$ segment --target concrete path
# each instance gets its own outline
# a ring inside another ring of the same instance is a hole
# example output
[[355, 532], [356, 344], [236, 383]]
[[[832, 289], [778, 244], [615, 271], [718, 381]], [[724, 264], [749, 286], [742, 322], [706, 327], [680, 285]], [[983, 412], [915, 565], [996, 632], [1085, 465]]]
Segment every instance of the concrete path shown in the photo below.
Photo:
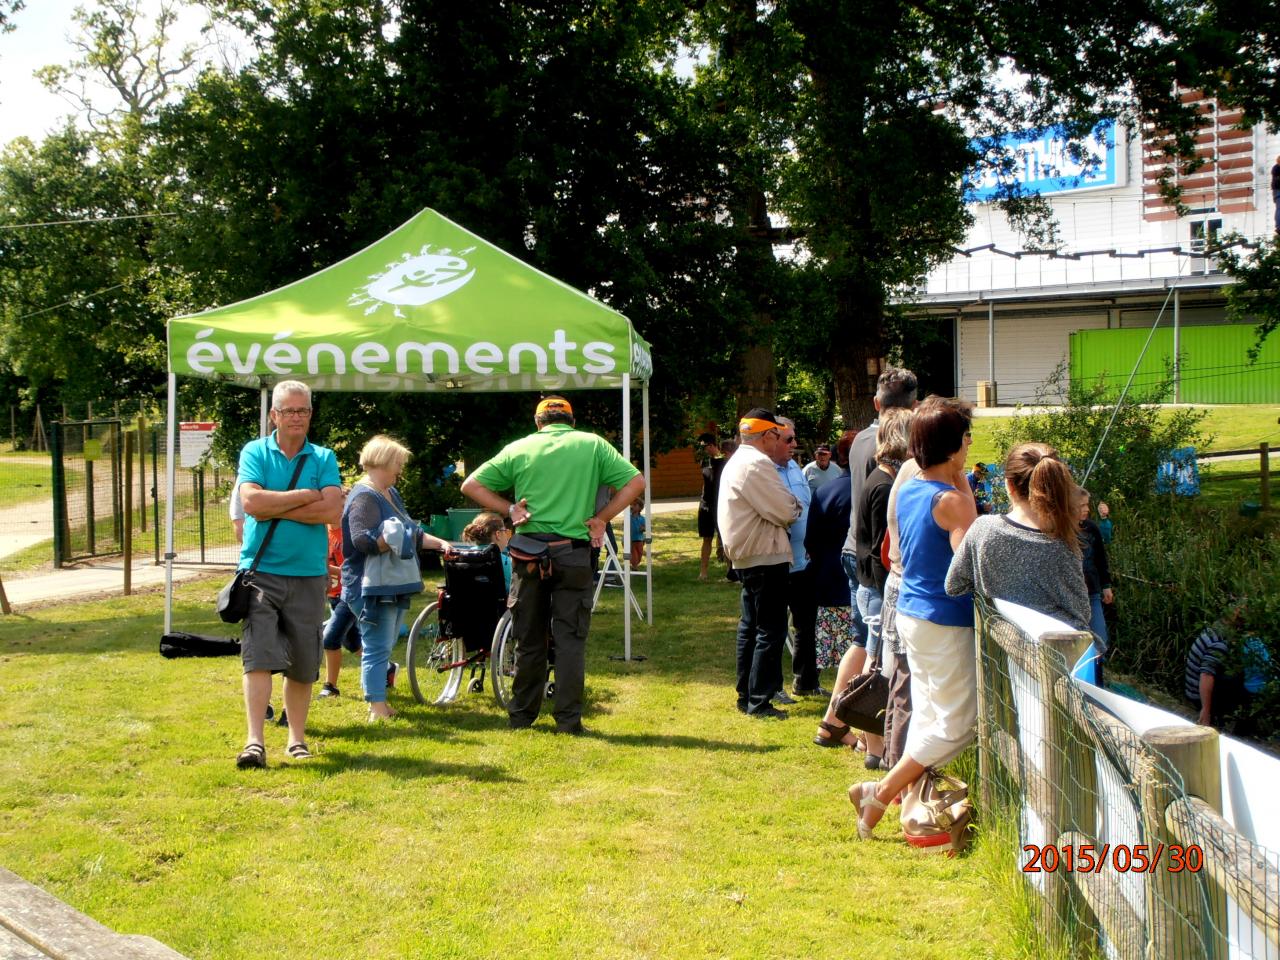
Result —
[[[79, 600], [122, 596], [124, 567], [120, 557], [102, 563], [72, 567], [34, 576], [4, 580], [4, 588], [12, 608], [23, 608]], [[149, 560], [135, 561], [131, 571], [133, 593], [162, 589], [165, 581], [165, 569]], [[205, 577], [228, 578], [231, 567], [199, 565], [174, 565], [174, 582], [185, 581]]]
[[[697, 511], [699, 501], [698, 498], [653, 501], [652, 506], [652, 512], [654, 516], [665, 514], [687, 511]], [[625, 514], [621, 517], [615, 518], [615, 522], [625, 518]]]

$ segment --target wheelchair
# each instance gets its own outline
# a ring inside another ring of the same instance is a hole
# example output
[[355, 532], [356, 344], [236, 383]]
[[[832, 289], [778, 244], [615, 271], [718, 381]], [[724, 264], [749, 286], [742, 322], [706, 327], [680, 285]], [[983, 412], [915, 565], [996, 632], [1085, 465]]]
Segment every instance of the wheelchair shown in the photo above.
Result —
[[[411, 690], [417, 702], [443, 705], [454, 701], [462, 690], [465, 675], [467, 692], [483, 693], [486, 671], [491, 675], [494, 696], [501, 708], [507, 708], [516, 671], [515, 647], [500, 550], [494, 545], [454, 547], [444, 561], [445, 585], [438, 591], [437, 599], [422, 610], [410, 629], [407, 648], [407, 669]], [[554, 680], [549, 666], [546, 691], [548, 698], [554, 694]]]

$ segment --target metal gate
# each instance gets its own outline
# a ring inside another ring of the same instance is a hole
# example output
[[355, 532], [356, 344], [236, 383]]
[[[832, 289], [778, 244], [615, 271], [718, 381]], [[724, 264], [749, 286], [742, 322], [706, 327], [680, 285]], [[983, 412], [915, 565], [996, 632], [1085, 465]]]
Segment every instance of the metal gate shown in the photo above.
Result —
[[50, 424], [49, 438], [52, 465], [54, 566], [59, 567], [68, 562], [121, 552], [123, 548], [124, 500], [123, 432], [120, 418], [78, 421], [55, 421]]

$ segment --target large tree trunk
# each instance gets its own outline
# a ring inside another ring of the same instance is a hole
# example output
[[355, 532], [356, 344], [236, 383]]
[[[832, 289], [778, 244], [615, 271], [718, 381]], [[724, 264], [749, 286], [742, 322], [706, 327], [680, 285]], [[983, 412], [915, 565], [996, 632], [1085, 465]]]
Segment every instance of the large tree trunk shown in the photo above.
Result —
[[742, 360], [742, 374], [737, 397], [737, 414], [740, 419], [752, 407], [773, 408], [776, 398], [776, 369], [771, 337], [768, 341], [752, 343], [745, 349]]
[[847, 331], [832, 344], [832, 370], [836, 400], [846, 428], [860, 431], [876, 417], [873, 402], [879, 375], [883, 366], [881, 300], [877, 292], [864, 289], [861, 296], [853, 295], [853, 290], [845, 290], [837, 299], [837, 330]]
[[[776, 274], [772, 229], [763, 185], [765, 177], [750, 143], [742, 143], [740, 147], [738, 168], [732, 171], [731, 179], [735, 186], [729, 210], [736, 233], [735, 273], [741, 288], [751, 305], [751, 317], [745, 325], [741, 357], [742, 369], [737, 397], [738, 417], [753, 407], [773, 408], [776, 401], [777, 385], [774, 346], [773, 280]], [[730, 0], [720, 52], [725, 59], [750, 61], [754, 50], [762, 41], [757, 0]], [[749, 103], [726, 104], [726, 109], [751, 108]]]
[[745, 289], [750, 292], [752, 315], [746, 329], [749, 338], [742, 355], [743, 366], [737, 401], [738, 416], [755, 407], [774, 408], [777, 391], [776, 368], [774, 357], [774, 319], [769, 281], [774, 276], [776, 264], [773, 250], [771, 225], [763, 192], [754, 189], [742, 204], [734, 204], [735, 223], [741, 238], [738, 243], [737, 272]]

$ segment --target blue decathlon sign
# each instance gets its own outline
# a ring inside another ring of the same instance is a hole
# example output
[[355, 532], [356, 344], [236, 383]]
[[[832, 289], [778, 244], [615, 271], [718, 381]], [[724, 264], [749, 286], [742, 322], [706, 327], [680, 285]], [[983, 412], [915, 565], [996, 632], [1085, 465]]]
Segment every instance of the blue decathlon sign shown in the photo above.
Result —
[[[1114, 120], [1104, 120], [1099, 123], [1088, 137], [1072, 145], [1061, 125], [1021, 131], [994, 138], [974, 139], [971, 143], [972, 150], [986, 158], [986, 164], [968, 171], [965, 202], [986, 202], [996, 197], [1001, 187], [1016, 183], [1022, 193], [1046, 195], [1086, 189], [1096, 189], [1122, 185], [1121, 152], [1117, 147], [1117, 130]], [[1011, 161], [1011, 168], [1001, 169], [1004, 159]]]

